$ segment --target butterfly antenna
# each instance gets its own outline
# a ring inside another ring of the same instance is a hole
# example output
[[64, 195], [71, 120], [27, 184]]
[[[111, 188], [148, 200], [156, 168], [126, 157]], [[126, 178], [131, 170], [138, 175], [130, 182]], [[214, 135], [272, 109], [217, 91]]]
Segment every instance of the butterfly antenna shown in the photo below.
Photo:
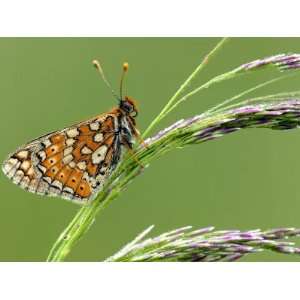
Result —
[[104, 82], [108, 87], [111, 91], [114, 97], [118, 100], [119, 100], [119, 98], [115, 91], [112, 88], [109, 82], [106, 78], [100, 63], [98, 60], [93, 60], [93, 62], [92, 62], [95, 67], [100, 75]]
[[123, 84], [125, 76], [126, 72], [127, 73], [129, 66], [130, 65], [126, 62], [124, 63], [123, 64], [123, 69], [120, 82], [120, 98], [122, 101], [123, 97]]

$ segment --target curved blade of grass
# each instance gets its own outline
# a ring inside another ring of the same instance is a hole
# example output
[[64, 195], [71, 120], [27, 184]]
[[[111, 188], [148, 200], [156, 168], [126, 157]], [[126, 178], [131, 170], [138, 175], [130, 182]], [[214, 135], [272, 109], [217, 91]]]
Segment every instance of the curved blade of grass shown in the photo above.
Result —
[[286, 99], [299, 98], [300, 96], [300, 91], [293, 91], [291, 92], [287, 92], [275, 94], [261, 96], [248, 99], [239, 102], [231, 105], [228, 105], [219, 109], [214, 111], [214, 113], [221, 113], [227, 110], [236, 108], [242, 106], [252, 104], [264, 103], [268, 101], [282, 101], [282, 99]]
[[292, 73], [294, 74], [289, 74], [277, 77], [259, 84], [254, 86], [251, 88], [246, 90], [241, 93], [234, 96], [218, 104], [210, 109], [206, 110], [204, 114], [205, 116], [211, 114], [212, 112], [216, 112], [220, 111], [221, 108], [224, 107], [230, 103], [244, 96], [260, 89], [267, 86], [280, 81], [294, 76], [298, 74], [299, 73]]
[[184, 96], [177, 101], [166, 110], [162, 114], [161, 119], [163, 118], [181, 104], [191, 97], [195, 95], [201, 91], [208, 88], [217, 83], [227, 80], [235, 78], [242, 75], [269, 67], [274, 67], [282, 71], [295, 70], [300, 68], [300, 54], [280, 54], [268, 57], [250, 62], [242, 65], [232, 70], [212, 78], [208, 81], [202, 85], [198, 87]]
[[220, 42], [211, 50], [197, 67], [190, 75], [187, 79], [174, 94], [161, 111], [154, 119], [150, 124], [143, 134], [143, 137], [146, 137], [149, 133], [166, 115], [166, 113], [172, 105], [177, 99], [184, 91], [187, 87], [204, 68], [208, 63], [208, 62], [217, 52], [224, 44], [228, 39], [229, 38], [222, 38]]

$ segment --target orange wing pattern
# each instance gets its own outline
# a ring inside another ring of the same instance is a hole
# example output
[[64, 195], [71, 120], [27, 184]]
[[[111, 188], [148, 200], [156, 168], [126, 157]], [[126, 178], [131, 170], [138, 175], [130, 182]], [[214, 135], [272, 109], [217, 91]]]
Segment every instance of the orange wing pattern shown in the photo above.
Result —
[[14, 183], [31, 192], [43, 195], [58, 196], [81, 203], [86, 202], [93, 199], [101, 189], [105, 181], [119, 162], [124, 147], [122, 145], [122, 133], [120, 129], [120, 124], [124, 122], [116, 113], [112, 112], [87, 121], [50, 134], [37, 139], [17, 150], [14, 154], [10, 155], [3, 165], [3, 171]]

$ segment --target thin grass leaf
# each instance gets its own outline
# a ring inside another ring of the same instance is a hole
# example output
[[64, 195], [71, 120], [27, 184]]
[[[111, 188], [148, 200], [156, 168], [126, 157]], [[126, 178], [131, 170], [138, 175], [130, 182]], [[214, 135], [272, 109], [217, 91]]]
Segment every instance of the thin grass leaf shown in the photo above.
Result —
[[[208, 88], [217, 83], [231, 79], [235, 78], [238, 76], [262, 69], [266, 67], [274, 66], [280, 71], [296, 70], [300, 68], [300, 54], [280, 54], [268, 57], [250, 62], [242, 65], [232, 70], [212, 78], [208, 81], [187, 94], [181, 98], [172, 105], [162, 114], [162, 118], [164, 117], [177, 107], [180, 104], [201, 91]], [[218, 107], [222, 106], [227, 103], [226, 101], [209, 110], [212, 111]], [[282, 79], [286, 77], [287, 76], [282, 76]]]
[[277, 82], [281, 81], [281, 80], [289, 78], [296, 75], [296, 73], [292, 73], [292, 74], [285, 75], [277, 77], [259, 84], [252, 87], [246, 90], [241, 93], [234, 96], [222, 102], [215, 106], [210, 109], [206, 110], [205, 114], [203, 115], [208, 115], [212, 113], [213, 112], [218, 112], [222, 110], [222, 106], [223, 107], [227, 105], [228, 108], [228, 104], [238, 99], [255, 91], [255, 92], [262, 88], [274, 83]]
[[146, 137], [151, 130], [168, 114], [168, 110], [172, 107], [173, 103], [175, 103], [177, 99], [185, 90], [206, 66], [210, 60], [224, 44], [228, 39], [229, 38], [222, 38], [212, 50], [206, 55], [202, 61], [179, 88], [166, 104], [161, 111], [154, 119], [150, 124], [143, 134], [143, 137]]
[[[257, 104], [262, 103], [262, 104], [268, 101], [274, 101], [272, 102], [278, 101], [282, 101], [282, 99], [291, 99], [300, 98], [300, 91], [294, 91], [290, 92], [286, 92], [269, 95], [267, 95], [256, 97], [241, 101], [237, 103], [230, 105], [228, 105], [219, 109], [214, 110], [214, 113], [221, 113], [227, 110], [232, 109], [251, 104]], [[206, 111], [204, 114], [206, 115]]]

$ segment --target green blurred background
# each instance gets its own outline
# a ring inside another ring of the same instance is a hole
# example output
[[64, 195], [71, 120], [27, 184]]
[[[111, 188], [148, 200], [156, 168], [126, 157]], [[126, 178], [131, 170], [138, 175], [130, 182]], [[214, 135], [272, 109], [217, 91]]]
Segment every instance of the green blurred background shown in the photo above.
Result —
[[[220, 139], [181, 150], [174, 151], [152, 164], [143, 175], [136, 179], [122, 195], [101, 213], [92, 227], [68, 257], [68, 261], [100, 261], [113, 254], [149, 225], [156, 224], [153, 235], [188, 224], [198, 227], [213, 225], [218, 229], [264, 229], [287, 226], [300, 227], [299, 155], [300, 143], [300, 132], [296, 130], [282, 132], [263, 129], [251, 129], [232, 134]], [[100, 59], [113, 86], [118, 87], [121, 65], [125, 60], [131, 64], [126, 84], [127, 94], [139, 100], [140, 113], [138, 119], [138, 126], [142, 132], [178, 87], [194, 69], [208, 51], [218, 42], [217, 38], [3, 38], [0, 41], [0, 68], [1, 136], [0, 157], [1, 161], [19, 146], [43, 134], [56, 130], [106, 111], [116, 104], [110, 92], [99, 78], [91, 64], [92, 58]], [[1, 172], [0, 230], [1, 234], [0, 261], [44, 261], [53, 243], [80, 207], [58, 198], [43, 197], [26, 192], [10, 182]], [[212, 77], [253, 59], [284, 52], [300, 52], [300, 38], [234, 38], [229, 41], [210, 63], [192, 86], [197, 86]], [[217, 85], [188, 100], [160, 124], [162, 128], [181, 118], [197, 114], [219, 102], [275, 75], [276, 71], [263, 71]], [[299, 89], [299, 76], [264, 88], [256, 92], [254, 96]], [[300, 261], [299, 257], [266, 252], [245, 257], [243, 261]]]

